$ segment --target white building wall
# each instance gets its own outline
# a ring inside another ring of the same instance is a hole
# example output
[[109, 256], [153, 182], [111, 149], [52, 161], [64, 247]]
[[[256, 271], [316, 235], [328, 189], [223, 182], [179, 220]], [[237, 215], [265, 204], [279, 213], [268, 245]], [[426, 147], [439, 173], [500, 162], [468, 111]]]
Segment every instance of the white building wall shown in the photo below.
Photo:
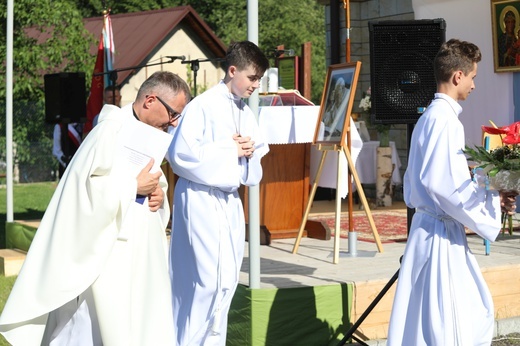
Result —
[[[165, 56], [185, 56], [187, 61], [189, 60], [213, 58], [204, 46], [204, 45], [187, 27], [180, 25], [178, 30], [174, 31], [169, 39], [152, 54], [146, 64], [151, 64], [171, 61]], [[187, 82], [190, 80], [188, 67], [192, 67], [190, 63], [183, 64], [180, 60], [176, 60], [172, 63], [166, 63], [142, 68], [130, 78], [128, 82], [121, 86], [122, 106], [134, 101], [139, 88], [146, 79], [152, 74], [157, 71], [170, 71], [176, 73]], [[197, 77], [197, 95], [203, 90], [217, 84], [224, 76], [225, 72], [220, 63], [208, 62], [200, 62]], [[191, 72], [191, 81], [190, 86], [193, 87], [193, 72]]]

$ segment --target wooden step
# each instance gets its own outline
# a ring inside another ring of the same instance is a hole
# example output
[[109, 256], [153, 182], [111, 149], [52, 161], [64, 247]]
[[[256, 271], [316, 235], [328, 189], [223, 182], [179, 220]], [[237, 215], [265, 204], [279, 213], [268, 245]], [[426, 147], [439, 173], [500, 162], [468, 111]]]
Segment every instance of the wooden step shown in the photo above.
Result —
[[0, 275], [2, 274], [7, 277], [10, 276], [18, 275], [21, 268], [24, 262], [27, 253], [13, 249], [0, 249]]

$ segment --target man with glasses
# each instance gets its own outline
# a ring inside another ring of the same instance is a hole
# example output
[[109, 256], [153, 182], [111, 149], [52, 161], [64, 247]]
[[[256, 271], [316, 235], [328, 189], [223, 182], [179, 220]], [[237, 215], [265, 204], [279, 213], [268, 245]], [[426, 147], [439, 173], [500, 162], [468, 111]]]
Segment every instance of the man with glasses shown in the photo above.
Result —
[[[124, 130], [138, 125], [137, 120], [164, 132], [169, 126], [177, 126], [179, 115], [191, 98], [189, 88], [181, 78], [171, 72], [156, 72], [143, 83], [134, 102], [122, 108], [106, 104], [101, 113], [98, 124], [87, 136], [71, 161], [50, 203], [28, 253], [26, 260], [0, 318], [0, 331], [12, 345], [171, 345], [175, 343], [167, 253], [168, 245], [165, 230], [170, 215], [168, 203], [165, 197], [167, 183], [160, 170], [154, 173], [150, 171], [154, 163], [152, 159], [137, 175], [132, 175], [120, 161], [118, 147]], [[138, 137], [134, 140], [154, 141], [153, 135], [144, 139]], [[167, 135], [157, 131], [157, 135]]]

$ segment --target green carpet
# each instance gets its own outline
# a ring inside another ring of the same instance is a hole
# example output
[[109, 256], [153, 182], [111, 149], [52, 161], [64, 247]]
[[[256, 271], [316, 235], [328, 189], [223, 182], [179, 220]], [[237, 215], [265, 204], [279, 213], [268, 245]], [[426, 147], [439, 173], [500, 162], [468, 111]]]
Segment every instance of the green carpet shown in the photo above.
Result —
[[318, 346], [336, 345], [343, 337], [343, 333], [349, 329], [351, 312], [353, 285], [344, 283], [324, 286], [277, 289], [250, 289], [240, 284], [234, 297], [229, 314], [227, 346], [243, 346], [247, 345], [256, 346], [267, 346], [298, 345]]

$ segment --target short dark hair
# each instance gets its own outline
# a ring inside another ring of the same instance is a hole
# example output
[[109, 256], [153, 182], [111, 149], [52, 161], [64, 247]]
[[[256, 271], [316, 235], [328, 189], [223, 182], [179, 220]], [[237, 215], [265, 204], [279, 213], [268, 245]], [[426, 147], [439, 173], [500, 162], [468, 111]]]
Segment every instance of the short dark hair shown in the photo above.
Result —
[[163, 97], [165, 94], [172, 93], [176, 95], [180, 92], [184, 92], [186, 96], [187, 101], [191, 101], [191, 93], [189, 87], [185, 81], [176, 74], [168, 71], [159, 71], [152, 74], [141, 86], [135, 99], [140, 99], [150, 94], [161, 94]]
[[257, 45], [249, 41], [241, 41], [230, 44], [226, 54], [226, 62], [227, 68], [232, 65], [237, 67], [238, 70], [243, 70], [252, 65], [256, 74], [262, 76], [269, 67], [269, 62], [267, 58]]
[[442, 44], [434, 60], [434, 72], [437, 83], [444, 82], [448, 82], [454, 72], [460, 69], [466, 76], [474, 69], [474, 64], [480, 62], [481, 58], [481, 50], [474, 44], [469, 42], [456, 39], [450, 39], [450, 40]]
[[109, 85], [104, 88], [104, 90], [105, 92], [115, 90], [120, 90], [120, 86], [118, 85]]

